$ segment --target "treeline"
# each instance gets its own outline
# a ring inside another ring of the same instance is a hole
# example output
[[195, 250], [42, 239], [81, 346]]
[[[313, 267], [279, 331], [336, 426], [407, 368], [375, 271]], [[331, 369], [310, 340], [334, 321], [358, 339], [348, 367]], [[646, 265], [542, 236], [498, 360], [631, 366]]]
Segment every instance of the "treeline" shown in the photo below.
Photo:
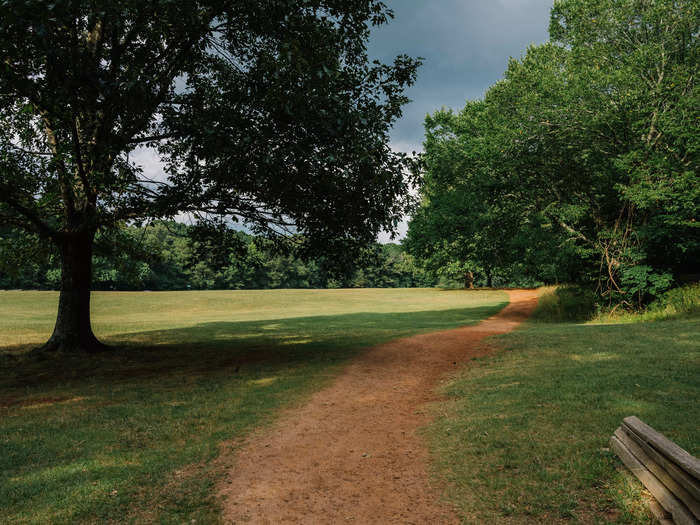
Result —
[[[175, 222], [156, 222], [146, 227], [126, 226], [97, 237], [93, 273], [93, 287], [98, 290], [169, 290], [373, 287], [427, 287], [436, 285], [436, 279], [414, 263], [414, 258], [396, 244], [377, 244], [367, 248], [351, 267], [340, 269], [331, 261], [320, 258], [306, 260], [268, 240], [241, 232], [229, 232], [224, 245], [216, 245], [208, 239], [199, 238], [191, 226]], [[61, 275], [60, 260], [56, 253], [36, 238], [13, 230], [0, 231], [0, 289], [59, 289]]]
[[522, 282], [579, 283], [596, 293], [602, 304], [636, 306], [647, 303], [667, 289], [699, 272], [700, 264], [700, 85], [700, 3], [689, 0], [653, 0], [649, 2], [562, 0], [555, 3], [551, 13], [550, 43], [530, 47], [520, 60], [511, 60], [503, 79], [489, 89], [482, 100], [471, 101], [459, 112], [444, 110], [427, 117], [422, 174], [422, 203], [411, 220], [406, 247], [425, 267], [439, 273], [485, 283]]

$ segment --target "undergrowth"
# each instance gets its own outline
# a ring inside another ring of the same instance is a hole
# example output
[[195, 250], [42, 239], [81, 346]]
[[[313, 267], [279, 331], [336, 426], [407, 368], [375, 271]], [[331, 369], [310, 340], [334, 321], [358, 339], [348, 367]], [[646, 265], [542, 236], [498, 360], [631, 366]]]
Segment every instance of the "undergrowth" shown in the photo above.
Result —
[[596, 306], [596, 297], [592, 291], [573, 285], [545, 287], [539, 297], [538, 307], [530, 319], [540, 322], [562, 322], [585, 321], [591, 318], [594, 314]]
[[692, 316], [700, 314], [700, 282], [667, 291], [641, 311], [615, 311], [601, 312], [595, 317], [595, 321], [604, 322], [639, 322], [665, 320]]
[[592, 321], [598, 323], [639, 322], [663, 320], [691, 316], [700, 313], [700, 282], [672, 289], [664, 293], [643, 309], [627, 309], [600, 305], [594, 291], [579, 286], [571, 285], [544, 288], [540, 297], [537, 310], [533, 313], [532, 320], [540, 322], [581, 322]]

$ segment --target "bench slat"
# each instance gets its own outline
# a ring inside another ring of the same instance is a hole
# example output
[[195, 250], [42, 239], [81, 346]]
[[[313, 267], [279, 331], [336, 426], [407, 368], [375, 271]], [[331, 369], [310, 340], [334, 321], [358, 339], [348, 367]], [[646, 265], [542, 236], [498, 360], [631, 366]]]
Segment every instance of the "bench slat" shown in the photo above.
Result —
[[678, 525], [698, 525], [698, 522], [691, 513], [664, 485], [660, 480], [643, 465], [614, 434], [610, 441], [611, 447], [629, 469], [643, 484], [657, 500], [673, 517], [674, 522]]
[[675, 443], [671, 441], [635, 416], [625, 417], [623, 423], [646, 441], [653, 447], [672, 461], [697, 481], [700, 481], [700, 461]]
[[669, 475], [680, 485], [691, 494], [695, 500], [700, 501], [700, 483], [684, 470], [675, 464], [673, 460], [652, 446], [646, 438], [638, 433], [638, 431], [628, 425], [623, 420], [622, 428], [644, 451], [650, 458], [664, 468]]
[[674, 496], [683, 502], [697, 519], [700, 519], [700, 501], [696, 500], [685, 488], [676, 482], [662, 466], [651, 458], [646, 453], [632, 437], [624, 431], [624, 427], [619, 427], [614, 434], [627, 448], [636, 458], [640, 462], [665, 485]]

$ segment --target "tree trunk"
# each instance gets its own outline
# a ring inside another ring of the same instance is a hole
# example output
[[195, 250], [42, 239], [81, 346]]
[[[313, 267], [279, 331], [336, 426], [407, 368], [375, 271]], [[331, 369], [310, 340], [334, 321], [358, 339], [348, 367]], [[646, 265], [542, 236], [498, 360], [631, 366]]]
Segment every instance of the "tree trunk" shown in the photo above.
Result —
[[472, 289], [474, 288], [474, 279], [473, 272], [468, 270], [465, 274], [465, 288]]
[[487, 286], [488, 288], [492, 288], [492, 272], [489, 268], [489, 270], [485, 270], [487, 281]]
[[61, 288], [56, 322], [53, 333], [48, 342], [36, 350], [42, 352], [93, 353], [106, 350], [107, 346], [100, 342], [92, 332], [90, 316], [90, 301], [92, 278], [92, 253], [94, 232], [67, 233], [62, 239], [60, 248], [62, 261], [62, 269]]

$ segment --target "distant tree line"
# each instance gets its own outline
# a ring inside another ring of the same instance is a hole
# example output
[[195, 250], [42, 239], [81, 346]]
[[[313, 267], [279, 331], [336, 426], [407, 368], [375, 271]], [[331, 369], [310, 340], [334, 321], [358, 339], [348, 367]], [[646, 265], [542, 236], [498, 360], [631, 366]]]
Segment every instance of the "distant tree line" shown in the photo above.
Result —
[[[365, 249], [357, 261], [342, 269], [322, 257], [304, 258], [288, 250], [281, 251], [277, 243], [242, 232], [229, 232], [225, 242], [214, 245], [209, 237], [199, 236], [196, 228], [178, 222], [156, 222], [145, 227], [125, 226], [110, 234], [98, 235], [96, 242], [97, 254], [93, 258], [93, 287], [97, 290], [170, 290], [381, 287], [430, 287], [437, 283], [435, 276], [415, 264], [413, 257], [396, 244], [375, 244]], [[60, 259], [55, 249], [33, 236], [8, 229], [0, 232], [0, 289], [60, 289], [61, 276]]]
[[699, 270], [700, 258], [700, 3], [689, 0], [657, 0], [642, 2], [622, 0], [559, 0], [551, 10], [550, 43], [530, 47], [520, 60], [512, 59], [502, 80], [491, 87], [482, 100], [468, 102], [461, 111], [441, 110], [427, 117], [422, 171], [421, 204], [411, 219], [406, 245], [425, 268], [463, 279], [465, 284], [516, 282], [579, 283], [597, 293], [601, 304], [640, 306]]

